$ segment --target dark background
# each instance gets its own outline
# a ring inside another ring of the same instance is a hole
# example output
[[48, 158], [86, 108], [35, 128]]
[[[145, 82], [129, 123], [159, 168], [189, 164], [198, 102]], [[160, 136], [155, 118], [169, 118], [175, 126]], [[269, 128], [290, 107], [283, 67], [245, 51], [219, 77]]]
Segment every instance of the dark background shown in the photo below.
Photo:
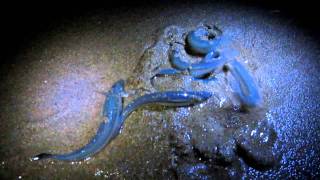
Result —
[[[155, 7], [160, 5], [168, 6], [177, 5], [180, 3], [203, 3], [209, 1], [193, 1], [187, 0], [183, 1], [173, 0], [159, 0], [155, 1], [149, 0], [134, 0], [126, 2], [113, 0], [102, 3], [96, 3], [80, 2], [80, 1], [67, 4], [56, 1], [46, 2], [48, 1], [42, 1], [42, 3], [19, 2], [3, 3], [0, 7], [0, 18], [1, 25], [0, 27], [1, 51], [0, 55], [1, 63], [12, 63], [13, 58], [21, 46], [31, 40], [40, 33], [46, 31], [65, 19], [77, 18], [96, 10], [104, 10], [111, 14], [121, 13], [124, 9], [129, 11], [133, 8], [145, 8], [147, 12], [148, 7]], [[237, 3], [248, 6], [255, 6], [269, 10], [279, 10], [284, 18], [289, 18], [297, 25], [305, 30], [318, 40], [320, 27], [318, 18], [320, 13], [318, 6], [315, 1], [308, 0], [300, 1], [260, 0], [239, 0]], [[217, 0], [220, 2], [229, 0]]]
[[[149, 0], [144, 0], [140, 1], [134, 0], [126, 2], [118, 0], [104, 1], [104, 3], [83, 2], [63, 3], [56, 1], [38, 3], [22, 2], [12, 2], [8, 4], [0, 4], [0, 59], [0, 66], [5, 65], [0, 68], [0, 84], [9, 70], [6, 69], [7, 65], [14, 63], [18, 60], [14, 58], [24, 46], [36, 38], [40, 33], [48, 31], [59, 25], [66, 20], [71, 21], [78, 18], [94, 12], [102, 10], [108, 14], [121, 14], [123, 10], [128, 11], [136, 8], [148, 11], [148, 7], [167, 6], [178, 6], [182, 3], [206, 3], [209, 1], [173, 0], [159, 0], [155, 1]], [[320, 7], [316, 2], [311, 0], [297, 1], [263, 0], [238, 0], [239, 5], [259, 7], [259, 8], [269, 10], [271, 11], [276, 10], [281, 12], [281, 17], [290, 19], [293, 24], [303, 29], [305, 33], [309, 35], [319, 42], [320, 38]], [[228, 2], [233, 0], [215, 0], [219, 2], [223, 1]]]

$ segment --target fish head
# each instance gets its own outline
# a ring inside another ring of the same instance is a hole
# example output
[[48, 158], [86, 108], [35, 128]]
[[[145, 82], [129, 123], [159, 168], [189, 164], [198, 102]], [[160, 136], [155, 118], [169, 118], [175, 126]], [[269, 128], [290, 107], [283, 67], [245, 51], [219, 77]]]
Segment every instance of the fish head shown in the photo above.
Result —
[[117, 81], [112, 87], [112, 92], [114, 93], [121, 94], [125, 92], [124, 84], [125, 84], [124, 80], [121, 79]]
[[200, 103], [205, 101], [209, 99], [212, 95], [212, 93], [207, 91], [197, 91], [199, 92], [195, 92], [195, 96], [194, 97], [196, 98], [194, 98], [197, 103]]

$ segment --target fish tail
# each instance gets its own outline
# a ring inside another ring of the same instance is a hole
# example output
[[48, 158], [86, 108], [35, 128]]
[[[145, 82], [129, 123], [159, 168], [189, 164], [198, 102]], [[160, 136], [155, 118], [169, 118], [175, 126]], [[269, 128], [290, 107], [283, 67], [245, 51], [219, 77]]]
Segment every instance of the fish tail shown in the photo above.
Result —
[[41, 153], [35, 156], [31, 157], [31, 161], [36, 161], [44, 159], [51, 158], [52, 156], [52, 154], [45, 153]]

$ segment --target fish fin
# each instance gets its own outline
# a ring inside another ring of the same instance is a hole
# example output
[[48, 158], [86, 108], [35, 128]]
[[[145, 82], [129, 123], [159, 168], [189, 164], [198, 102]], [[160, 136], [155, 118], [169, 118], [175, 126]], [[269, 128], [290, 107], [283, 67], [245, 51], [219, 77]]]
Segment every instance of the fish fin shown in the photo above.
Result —
[[120, 95], [122, 97], [129, 97], [129, 93], [127, 92], [121, 92]]

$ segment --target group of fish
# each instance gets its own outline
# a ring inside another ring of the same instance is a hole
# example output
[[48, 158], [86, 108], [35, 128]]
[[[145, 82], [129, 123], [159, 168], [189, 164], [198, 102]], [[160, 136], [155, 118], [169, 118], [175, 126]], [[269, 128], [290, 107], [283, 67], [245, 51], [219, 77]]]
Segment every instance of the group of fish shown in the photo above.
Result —
[[178, 42], [170, 43], [169, 56], [169, 60], [173, 68], [162, 69], [150, 79], [152, 80], [157, 77], [177, 75], [187, 71], [193, 80], [205, 80], [203, 79], [211, 80], [211, 76], [224, 71], [230, 72], [235, 80], [231, 85], [233, 90], [241, 101], [241, 105], [247, 107], [256, 107], [262, 100], [256, 84], [251, 76], [244, 66], [235, 59], [238, 54], [236, 50], [229, 48], [219, 48], [223, 45], [226, 45], [230, 43], [230, 38], [222, 34], [221, 30], [214, 26], [204, 25], [188, 33], [186, 38], [187, 46], [192, 53], [203, 57], [198, 63], [190, 63], [186, 60], [182, 58], [176, 45], [181, 43]]
[[[187, 107], [202, 103], [209, 99], [212, 95], [212, 92], [202, 91], [165, 91], [146, 94], [135, 99], [125, 107], [123, 107], [123, 99], [126, 94], [124, 86], [124, 80], [118, 80], [111, 88], [109, 92], [105, 93], [106, 96], [102, 114], [107, 119], [101, 123], [94, 137], [84, 146], [72, 152], [63, 154], [57, 154], [41, 153], [31, 158], [32, 161], [35, 161], [48, 158], [66, 161], [77, 161], [89, 158], [100, 151], [114, 139], [118, 136], [125, 120], [127, 119], [132, 112], [145, 105], [152, 104], [156, 104], [175, 107]], [[227, 51], [219, 52], [215, 48], [224, 41], [223, 35], [219, 35], [209, 27], [198, 27], [195, 31], [191, 31], [187, 36], [187, 42], [191, 50], [195, 53], [205, 56], [199, 63], [190, 64], [180, 58], [177, 50], [171, 47], [171, 52], [169, 56], [174, 69], [164, 69], [154, 76], [169, 75], [177, 74], [183, 71], [188, 71], [193, 78], [204, 78], [209, 74], [213, 74], [225, 69], [231, 72], [237, 82], [235, 90], [244, 106], [252, 107], [257, 105], [261, 99], [257, 87], [252, 78], [244, 67], [234, 59], [230, 59]], [[207, 36], [207, 39], [202, 38]]]

